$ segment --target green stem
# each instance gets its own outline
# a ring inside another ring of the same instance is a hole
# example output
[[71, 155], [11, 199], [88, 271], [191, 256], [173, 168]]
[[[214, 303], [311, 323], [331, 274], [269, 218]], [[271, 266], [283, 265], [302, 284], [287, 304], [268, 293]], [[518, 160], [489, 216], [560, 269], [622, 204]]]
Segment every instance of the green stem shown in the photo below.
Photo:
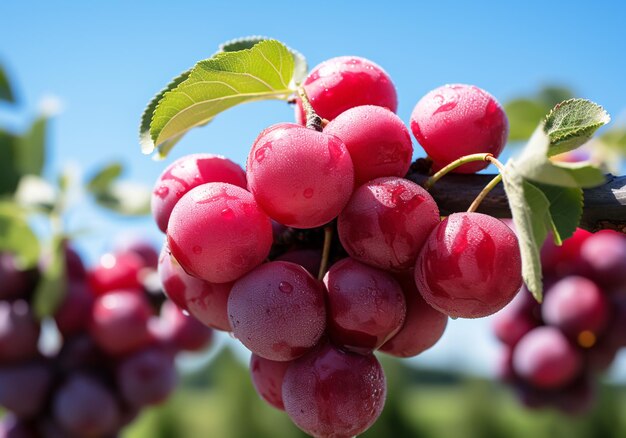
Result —
[[328, 267], [330, 252], [331, 245], [333, 234], [333, 229], [332, 225], [327, 225], [324, 229], [324, 242], [323, 246], [322, 257], [318, 274], [318, 278], [321, 282], [325, 274]]
[[448, 173], [460, 166], [471, 162], [478, 161], [491, 161], [490, 158], [493, 158], [493, 155], [489, 153], [478, 153], [464, 156], [450, 163], [441, 169], [432, 176], [425, 182], [424, 187], [427, 191], [440, 179]]
[[502, 181], [502, 174], [500, 173], [493, 178], [482, 190], [474, 200], [466, 212], [475, 212], [481, 203], [487, 195], [495, 186]]
[[499, 174], [497, 175], [484, 187], [470, 206], [467, 211], [472, 212], [476, 211], [480, 204], [491, 190], [499, 183], [502, 181], [504, 170], [504, 165], [498, 160], [493, 156], [489, 155], [484, 159], [495, 165], [499, 169]]
[[306, 127], [321, 132], [323, 127], [322, 118], [316, 113], [311, 104], [306, 92], [303, 87], [298, 87], [297, 91], [302, 103], [302, 106], [305, 112], [306, 116]]

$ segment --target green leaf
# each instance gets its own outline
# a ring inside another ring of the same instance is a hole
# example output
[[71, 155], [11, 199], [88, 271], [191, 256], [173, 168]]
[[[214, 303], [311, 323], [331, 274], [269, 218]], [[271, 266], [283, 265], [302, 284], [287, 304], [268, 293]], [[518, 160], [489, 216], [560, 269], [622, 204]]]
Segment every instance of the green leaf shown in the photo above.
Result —
[[11, 194], [15, 191], [18, 185], [20, 176], [15, 161], [15, 152], [17, 140], [16, 136], [0, 129], [0, 195]]
[[33, 303], [35, 313], [40, 319], [54, 314], [56, 310], [61, 303], [67, 291], [67, 278], [65, 254], [65, 238], [62, 236], [54, 236], [48, 252], [45, 265], [41, 277], [34, 294]]
[[[145, 109], [141, 117], [140, 132], [140, 145], [144, 154], [149, 154], [153, 152], [155, 148], [154, 143], [150, 134], [150, 125], [157, 105], [166, 93], [174, 89], [180, 84], [188, 78], [191, 72], [191, 68], [173, 79], [169, 84], [152, 98]], [[168, 152], [176, 142], [176, 141], [169, 147]]]
[[[152, 148], [144, 143], [144, 152], [151, 153], [156, 146], [161, 155], [172, 146], [171, 142], [176, 141], [190, 129], [208, 123], [219, 113], [238, 104], [259, 100], [272, 99], [287, 100], [294, 90], [290, 85], [294, 74], [294, 58], [284, 45], [274, 40], [266, 40], [258, 43], [252, 48], [236, 52], [224, 52], [216, 54], [213, 58], [198, 63], [192, 70], [188, 78], [173, 89], [166, 92], [157, 105], [150, 124], [150, 135], [154, 144]], [[160, 149], [164, 144], [166, 149]]]
[[13, 103], [15, 102], [15, 98], [7, 75], [3, 67], [0, 64], [0, 101], [5, 101]]
[[550, 203], [549, 207], [552, 225], [552, 229], [554, 240], [557, 245], [561, 245], [562, 241], [572, 236], [576, 229], [582, 216], [583, 208], [583, 192], [581, 188], [570, 188], [539, 184], [534, 185], [541, 190]]
[[525, 99], [517, 99], [506, 103], [504, 107], [509, 121], [509, 141], [520, 141], [527, 140], [533, 133], [539, 123], [541, 122], [549, 108], [546, 108], [544, 104], [535, 100]]
[[130, 216], [140, 216], [150, 214], [151, 189], [146, 186], [127, 182], [115, 182], [105, 190], [95, 193], [95, 200], [101, 206], [117, 213]]
[[[243, 37], [231, 40], [224, 43], [219, 46], [219, 52], [229, 52], [242, 50], [251, 48], [260, 41], [270, 40], [271, 38], [260, 36], [251, 36], [247, 37]], [[308, 67], [306, 59], [301, 53], [291, 48], [286, 46], [294, 58], [295, 67], [294, 68], [293, 80], [296, 85], [306, 78], [308, 71]]]
[[93, 193], [97, 193], [107, 191], [113, 182], [119, 178], [123, 171], [123, 167], [121, 163], [117, 162], [113, 162], [100, 169], [87, 183], [87, 190]]
[[524, 179], [515, 166], [515, 162], [511, 160], [507, 163], [503, 176], [504, 187], [508, 200], [520, 247], [522, 262], [522, 275], [528, 289], [538, 301], [542, 300], [543, 291], [540, 253], [540, 249], [552, 224], [549, 211], [550, 203], [542, 191]]
[[0, 251], [7, 251], [16, 254], [21, 265], [25, 269], [30, 268], [36, 265], [38, 261], [40, 250], [38, 239], [29, 226], [21, 208], [16, 204], [4, 202], [0, 206]]
[[626, 155], [626, 127], [621, 127], [619, 128], [615, 128], [607, 131], [598, 137], [598, 141], [600, 141], [603, 145], [605, 147], [618, 151], [622, 155]]
[[16, 164], [20, 174], [41, 175], [45, 161], [45, 148], [47, 120], [45, 117], [40, 117], [35, 120], [27, 131], [18, 138], [15, 151], [16, 157]]
[[515, 99], [505, 103], [504, 106], [510, 124], [509, 135], [509, 141], [524, 141], [530, 138], [538, 124], [542, 122], [548, 112], [557, 104], [573, 97], [572, 91], [568, 88], [557, 86], [548, 86], [543, 88], [534, 96]]
[[573, 98], [574, 94], [570, 88], [560, 86], [550, 85], [544, 87], [539, 91], [538, 96], [538, 100], [543, 103], [546, 107], [546, 111], [543, 113], [546, 113], [552, 108], [559, 103]]
[[557, 104], [547, 116], [544, 122], [544, 131], [550, 139], [549, 156], [553, 156], [562, 153], [575, 149], [588, 141], [598, 128], [606, 124], [610, 121], [610, 117], [606, 111], [600, 106], [588, 100], [582, 99], [571, 99]]
[[551, 139], [540, 125], [535, 131], [519, 158], [515, 160], [517, 170], [524, 178], [540, 183], [564, 187], [570, 187], [574, 188], [579, 187], [585, 188], [598, 186], [605, 182], [605, 177], [602, 171], [586, 162], [574, 163], [554, 163], [548, 159], [548, 153], [551, 143]]

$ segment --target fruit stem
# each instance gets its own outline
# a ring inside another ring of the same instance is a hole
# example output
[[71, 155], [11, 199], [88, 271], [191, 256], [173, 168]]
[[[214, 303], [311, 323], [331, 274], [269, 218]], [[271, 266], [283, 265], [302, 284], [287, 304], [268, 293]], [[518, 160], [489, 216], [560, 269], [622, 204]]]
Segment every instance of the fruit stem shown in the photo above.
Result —
[[475, 212], [481, 203], [487, 195], [496, 185], [502, 181], [502, 174], [500, 173], [494, 177], [482, 190], [477, 196], [472, 203], [466, 212]]
[[332, 225], [327, 225], [324, 229], [324, 241], [322, 255], [319, 272], [318, 273], [318, 280], [322, 280], [325, 274], [328, 267], [331, 245], [333, 234], [333, 229]]
[[311, 104], [306, 92], [303, 87], [298, 87], [297, 91], [302, 103], [302, 106], [305, 112], [306, 116], [306, 127], [321, 132], [323, 127], [322, 118], [316, 113]]
[[440, 179], [444, 176], [451, 171], [464, 164], [476, 161], [491, 161], [490, 158], [494, 158], [492, 154], [488, 153], [480, 153], [476, 154], [472, 154], [464, 156], [458, 159], [453, 161], [441, 169], [428, 179], [424, 184], [424, 188], [428, 190]]
[[504, 171], [504, 167], [502, 163], [493, 156], [489, 156], [484, 159], [493, 164], [498, 168], [499, 172], [482, 190], [475, 199], [470, 206], [467, 211], [470, 212], [475, 212], [481, 203], [487, 195], [495, 186], [502, 181], [502, 176]]

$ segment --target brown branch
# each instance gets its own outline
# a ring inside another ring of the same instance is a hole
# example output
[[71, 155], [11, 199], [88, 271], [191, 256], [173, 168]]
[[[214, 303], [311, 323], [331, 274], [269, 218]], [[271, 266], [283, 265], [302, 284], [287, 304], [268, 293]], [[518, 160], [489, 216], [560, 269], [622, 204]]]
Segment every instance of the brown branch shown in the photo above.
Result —
[[[616, 176], [608, 174], [606, 183], [601, 186], [584, 190], [584, 209], [580, 227], [593, 231], [601, 229], [612, 229], [626, 233], [626, 176]], [[473, 175], [453, 174], [448, 174], [438, 182], [429, 190], [437, 202], [442, 215], [447, 215], [455, 212], [466, 211], [472, 202], [484, 187], [496, 175], [490, 174], [477, 174]], [[502, 184], [498, 184], [482, 202], [477, 211], [501, 218], [510, 218], [511, 216], [507, 201]], [[421, 185], [427, 180], [428, 176], [412, 171], [407, 176], [407, 178]]]

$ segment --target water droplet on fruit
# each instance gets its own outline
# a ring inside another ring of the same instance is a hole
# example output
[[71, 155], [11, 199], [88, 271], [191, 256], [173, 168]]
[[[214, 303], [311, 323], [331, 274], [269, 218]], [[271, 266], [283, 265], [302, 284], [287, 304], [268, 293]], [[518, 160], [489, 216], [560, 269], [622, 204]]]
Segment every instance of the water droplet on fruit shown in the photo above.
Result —
[[194, 254], [201, 254], [202, 252], [202, 247], [197, 245], [193, 246], [192, 250]]
[[259, 163], [261, 163], [266, 157], [269, 151], [268, 152], [269, 147], [260, 147], [255, 153], [255, 160]]
[[308, 188], [303, 191], [303, 196], [308, 199], [312, 198], [314, 193], [314, 192], [313, 188]]
[[156, 191], [155, 189], [154, 194], [163, 199], [164, 198], [169, 194], [169, 188], [165, 186], [160, 186]]
[[279, 285], [279, 289], [280, 291], [288, 294], [292, 292], [293, 290], [293, 286], [289, 283], [285, 281], [281, 281]]

